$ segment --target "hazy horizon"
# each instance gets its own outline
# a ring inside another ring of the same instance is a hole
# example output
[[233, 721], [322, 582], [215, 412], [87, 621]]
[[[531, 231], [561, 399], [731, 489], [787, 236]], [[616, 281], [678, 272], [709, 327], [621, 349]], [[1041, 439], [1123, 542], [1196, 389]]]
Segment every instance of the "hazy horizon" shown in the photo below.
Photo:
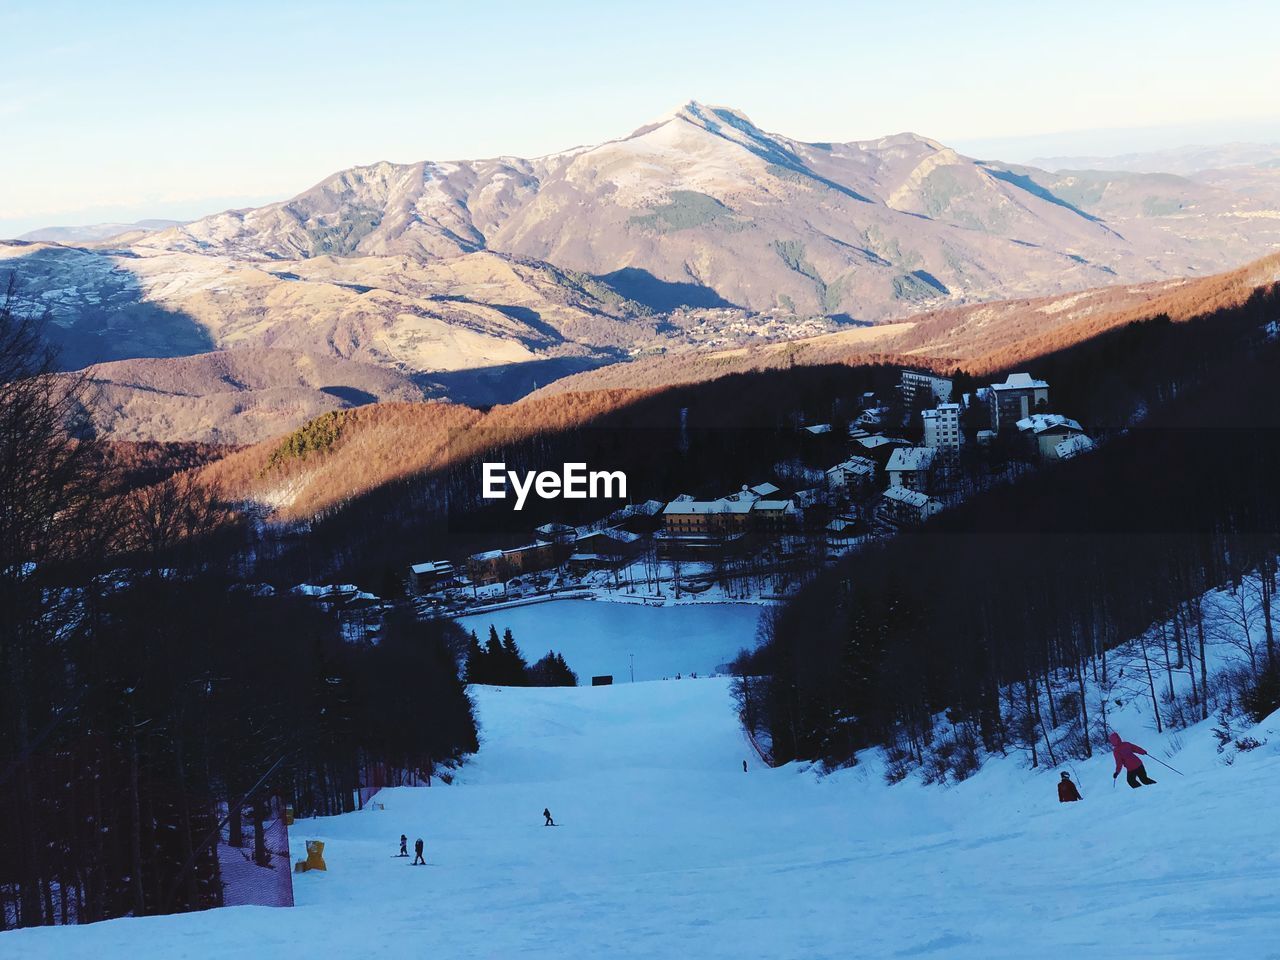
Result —
[[143, 4], [54, 3], [0, 12], [0, 29], [16, 40], [0, 95], [8, 142], [23, 146], [0, 155], [0, 237], [46, 227], [157, 218], [184, 219], [290, 197], [340, 169], [384, 159], [400, 162], [543, 154], [618, 137], [690, 99], [742, 109], [763, 129], [808, 141], [871, 139], [909, 129], [972, 155], [1018, 163], [1047, 155], [1112, 155], [1202, 144], [1280, 141], [1280, 114], [1270, 96], [1280, 77], [1264, 21], [1280, 20], [1274, 10], [1257, 3], [1222, 3], [1210, 11], [1192, 3], [1077, 4], [1070, 25], [1048, 11], [998, 1], [978, 10], [925, 1], [906, 10], [879, 3], [815, 2], [803, 18], [779, 19], [776, 7], [762, 4], [705, 5], [693, 10], [663, 0], [639, 14], [563, 2], [539, 10], [500, 1], [480, 10], [423, 9], [399, 2], [278, 4], [264, 10], [239, 2], [159, 13]]

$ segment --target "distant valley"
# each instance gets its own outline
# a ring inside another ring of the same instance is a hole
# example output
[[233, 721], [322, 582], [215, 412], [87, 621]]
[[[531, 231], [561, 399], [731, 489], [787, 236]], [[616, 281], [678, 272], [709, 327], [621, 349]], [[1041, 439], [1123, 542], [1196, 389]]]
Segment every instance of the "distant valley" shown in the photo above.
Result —
[[989, 349], [987, 325], [968, 322], [962, 336], [902, 340], [904, 318], [990, 301], [1062, 295], [1085, 289], [1202, 277], [1280, 249], [1280, 170], [1264, 151], [1219, 169], [1179, 173], [1077, 169], [1057, 172], [966, 157], [914, 133], [852, 143], [805, 143], [762, 131], [738, 111], [690, 103], [620, 139], [534, 159], [376, 164], [342, 171], [290, 200], [187, 222], [127, 224], [117, 236], [43, 230], [0, 245], [0, 273], [15, 272], [20, 303], [45, 315], [66, 369], [88, 368], [99, 389], [94, 415], [104, 433], [121, 438], [248, 443], [281, 433], [321, 412], [382, 400], [453, 399], [484, 406], [509, 401], [571, 375], [614, 364], [704, 355], [799, 339], [844, 338], [868, 351], [908, 348], [920, 355], [955, 356]]

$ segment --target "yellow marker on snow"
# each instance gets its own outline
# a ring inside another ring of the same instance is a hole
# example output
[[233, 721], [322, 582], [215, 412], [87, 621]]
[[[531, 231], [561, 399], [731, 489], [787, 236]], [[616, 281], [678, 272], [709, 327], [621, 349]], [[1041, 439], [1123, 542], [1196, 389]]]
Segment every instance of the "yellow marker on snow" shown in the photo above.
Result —
[[307, 859], [295, 863], [295, 874], [314, 870], [327, 871], [327, 867], [323, 857], [324, 842], [316, 840], [308, 840], [306, 843]]

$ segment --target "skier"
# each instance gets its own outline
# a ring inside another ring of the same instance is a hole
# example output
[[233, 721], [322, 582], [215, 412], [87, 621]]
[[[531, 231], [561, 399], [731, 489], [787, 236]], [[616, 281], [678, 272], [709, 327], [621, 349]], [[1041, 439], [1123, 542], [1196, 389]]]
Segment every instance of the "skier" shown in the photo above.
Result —
[[554, 826], [556, 825], [549, 811], [549, 808], [544, 808], [543, 815], [545, 819], [544, 826]]
[[412, 865], [426, 865], [423, 853], [424, 844], [422, 839], [418, 838], [415, 842], [415, 858]]
[[398, 856], [403, 857], [408, 857], [407, 846], [407, 836], [402, 834], [400, 838], [400, 847]]
[[1117, 778], [1122, 767], [1127, 771], [1127, 781], [1131, 788], [1137, 788], [1141, 785], [1152, 785], [1157, 782], [1150, 779], [1138, 754], [1146, 755], [1147, 751], [1136, 745], [1122, 740], [1117, 732], [1112, 732], [1109, 737], [1112, 747], [1116, 765], [1113, 775], [1113, 780]]
[[1058, 798], [1061, 803], [1078, 801], [1082, 798], [1076, 786], [1071, 780], [1067, 772], [1063, 772], [1058, 787]]
[[748, 764], [746, 760], [744, 759], [742, 764], [744, 773], [748, 772]]

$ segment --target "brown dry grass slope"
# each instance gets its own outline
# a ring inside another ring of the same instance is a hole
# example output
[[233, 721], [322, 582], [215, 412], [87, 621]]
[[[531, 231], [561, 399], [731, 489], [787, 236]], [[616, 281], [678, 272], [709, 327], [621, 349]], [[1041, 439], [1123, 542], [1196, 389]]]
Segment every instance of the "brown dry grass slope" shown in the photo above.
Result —
[[201, 480], [219, 485], [226, 496], [263, 505], [280, 521], [307, 518], [375, 487], [415, 473], [439, 469], [505, 441], [574, 428], [674, 384], [706, 381], [737, 373], [796, 366], [898, 362], [948, 371], [959, 367], [978, 376], [1026, 363], [1127, 324], [1163, 315], [1180, 322], [1243, 303], [1255, 289], [1280, 281], [1280, 254], [1227, 273], [1197, 280], [1110, 288], [1062, 297], [1010, 302], [928, 314], [897, 328], [885, 339], [837, 334], [791, 343], [696, 357], [663, 358], [606, 368], [566, 379], [518, 402], [485, 412], [446, 402], [378, 404], [332, 413], [285, 437], [254, 444], [200, 470]]
[[796, 365], [898, 363], [946, 371], [961, 367], [977, 375], [1027, 361], [1135, 321], [1164, 314], [1178, 322], [1243, 302], [1256, 287], [1280, 281], [1280, 254], [1273, 254], [1234, 270], [1202, 278], [1106, 287], [1058, 296], [996, 302], [927, 312], [897, 324], [866, 328], [750, 348], [654, 358], [592, 370], [551, 383], [531, 396], [544, 397], [563, 392], [605, 389], [650, 389], [709, 380], [731, 374]]
[[498, 407], [486, 412], [447, 402], [377, 404], [328, 414], [284, 437], [261, 442], [234, 453], [198, 471], [201, 482], [217, 486], [225, 497], [255, 503], [270, 510], [274, 519], [285, 521], [309, 518], [364, 491], [415, 473], [440, 469], [498, 444], [540, 432], [554, 432], [584, 424], [643, 395], [641, 391], [628, 390], [570, 394]]

